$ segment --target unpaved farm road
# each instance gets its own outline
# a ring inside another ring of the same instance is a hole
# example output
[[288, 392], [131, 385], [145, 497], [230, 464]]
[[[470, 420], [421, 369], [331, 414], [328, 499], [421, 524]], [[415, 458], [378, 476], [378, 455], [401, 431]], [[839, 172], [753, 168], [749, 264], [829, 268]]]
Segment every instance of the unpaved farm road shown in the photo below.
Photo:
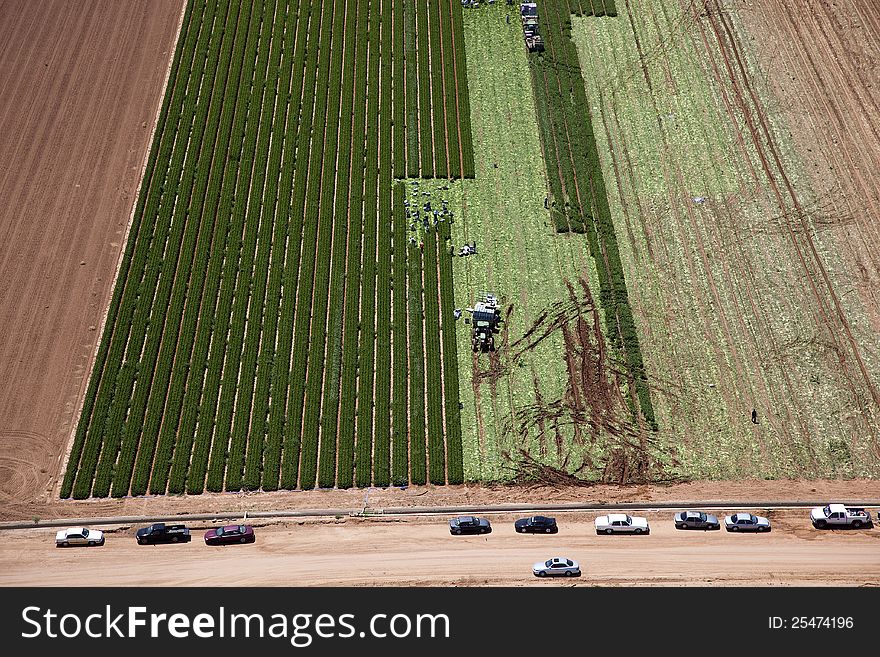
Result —
[[[5, 532], [0, 547], [0, 586], [545, 586], [576, 585], [629, 586], [638, 585], [709, 586], [880, 586], [880, 528], [856, 531], [816, 531], [809, 525], [807, 509], [770, 511], [774, 530], [768, 534], [739, 534], [676, 530], [671, 523], [671, 512], [646, 513], [652, 529], [649, 536], [597, 536], [592, 524], [596, 514], [557, 514], [560, 531], [557, 535], [518, 535], [511, 526], [516, 515], [492, 515], [493, 534], [479, 537], [452, 537], [444, 517], [388, 518], [343, 518], [327, 521], [309, 520], [256, 525], [256, 544], [206, 547], [201, 536], [211, 524], [192, 524], [193, 542], [179, 545], [138, 546], [134, 538], [135, 527], [110, 529], [104, 547], [55, 549], [54, 530], [45, 528]], [[581, 561], [582, 578], [536, 579], [531, 572], [533, 562], [560, 555]]]

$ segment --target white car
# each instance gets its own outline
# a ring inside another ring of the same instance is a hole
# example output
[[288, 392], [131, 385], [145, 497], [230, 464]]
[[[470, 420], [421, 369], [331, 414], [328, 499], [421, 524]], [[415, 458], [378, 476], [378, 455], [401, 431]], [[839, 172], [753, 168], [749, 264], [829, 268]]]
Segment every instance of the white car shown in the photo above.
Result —
[[533, 565], [533, 574], [538, 577], [553, 576], [580, 576], [581, 572], [578, 562], [572, 560], [564, 557], [554, 557], [544, 562], [538, 562]]
[[641, 534], [648, 535], [650, 531], [647, 519], [643, 517], [631, 516], [627, 514], [610, 514], [597, 517], [594, 522], [597, 534], [613, 534], [618, 533]]
[[81, 546], [99, 546], [104, 544], [105, 540], [104, 533], [98, 530], [92, 530], [82, 527], [61, 530], [56, 533], [56, 547]]
[[772, 529], [769, 520], [765, 517], [757, 516], [753, 514], [741, 512], [725, 517], [724, 522], [726, 530], [730, 532], [768, 532]]

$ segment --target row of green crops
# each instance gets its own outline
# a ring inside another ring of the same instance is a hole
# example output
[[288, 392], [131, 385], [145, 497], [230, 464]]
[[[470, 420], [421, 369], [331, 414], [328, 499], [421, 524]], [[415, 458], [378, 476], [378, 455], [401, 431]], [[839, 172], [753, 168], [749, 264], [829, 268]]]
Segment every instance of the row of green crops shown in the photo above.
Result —
[[444, 419], [445, 423], [447, 476], [449, 483], [462, 483], [464, 479], [459, 401], [459, 385], [456, 328], [454, 312], [454, 286], [452, 264], [452, 257], [449, 252], [451, 236], [451, 227], [449, 222], [442, 222], [440, 226], [438, 249], [439, 265], [440, 322], [442, 341], [442, 359], [444, 395]]
[[393, 298], [393, 379], [392, 402], [392, 484], [403, 485], [409, 480], [409, 451], [408, 440], [409, 436], [408, 413], [408, 341], [407, 328], [408, 324], [407, 273], [407, 251], [405, 193], [404, 185], [398, 184], [393, 187], [393, 233], [392, 242], [393, 265], [392, 276]]
[[[543, 149], [550, 189], [551, 214], [557, 232], [585, 233], [597, 268], [600, 288], [600, 300], [613, 344], [623, 352], [636, 400], [632, 402], [633, 412], [639, 409], [649, 426], [656, 429], [656, 423], [615, 233], [576, 48], [571, 38], [571, 12], [578, 9], [569, 0], [549, 0], [541, 5], [539, 20], [545, 40], [545, 53], [530, 53], [529, 59]], [[616, 16], [614, 6], [603, 6], [601, 15]], [[595, 4], [591, 7], [581, 6], [579, 13], [594, 13], [598, 8]]]
[[437, 231], [426, 232], [424, 247], [424, 288], [426, 379], [428, 444], [429, 458], [429, 480], [433, 483], [443, 483], [445, 479], [445, 459], [443, 435], [442, 379], [441, 362], [438, 265], [437, 258]]
[[[406, 44], [405, 13], [394, 3], [371, 0], [251, 0], [195, 0], [187, 8], [129, 238], [61, 491], [75, 498], [212, 491], [461, 482], [461, 447], [451, 290], [451, 272], [442, 235], [426, 234], [425, 251], [407, 239], [404, 184], [393, 181], [400, 159], [392, 144], [409, 144], [404, 103], [412, 98], [408, 60], [391, 55]], [[454, 148], [457, 164], [446, 162], [447, 175], [461, 169], [469, 120], [459, 125], [458, 113], [466, 103], [466, 83], [448, 42], [464, 43], [460, 34], [453, 34], [457, 7], [442, 1], [425, 6], [427, 52], [444, 53], [425, 87], [431, 112], [428, 135], [443, 135], [444, 148]]]
[[394, 94], [394, 173], [396, 177], [449, 178], [474, 177], [473, 151], [460, 4], [454, 0], [406, 0], [395, 4], [392, 52], [395, 81]]
[[407, 259], [408, 277], [407, 285], [409, 314], [409, 403], [410, 425], [409, 445], [410, 459], [410, 479], [413, 484], [424, 484], [427, 480], [427, 471], [425, 433], [425, 374], [422, 264], [420, 248], [411, 242], [408, 245]]

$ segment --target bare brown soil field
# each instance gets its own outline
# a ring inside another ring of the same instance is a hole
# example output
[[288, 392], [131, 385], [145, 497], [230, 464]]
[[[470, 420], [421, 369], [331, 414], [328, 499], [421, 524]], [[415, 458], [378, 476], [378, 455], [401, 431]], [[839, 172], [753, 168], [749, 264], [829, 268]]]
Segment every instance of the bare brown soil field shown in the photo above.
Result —
[[64, 452], [87, 381], [140, 180], [182, 10], [183, 0], [90, 1], [86, 2], [0, 0], [0, 206], [0, 382], [0, 504], [14, 514], [50, 497], [62, 467]]
[[[493, 533], [479, 537], [451, 537], [444, 517], [360, 519], [276, 523], [256, 526], [257, 543], [222, 547], [206, 547], [201, 536], [209, 524], [191, 525], [193, 542], [180, 545], [139, 546], [134, 539], [135, 526], [110, 529], [103, 547], [59, 549], [54, 546], [54, 529], [22, 529], [0, 542], [0, 586], [22, 585], [85, 586], [256, 586], [569, 586], [772, 586], [789, 585], [880, 586], [880, 530], [819, 532], [810, 527], [806, 509], [771, 512], [772, 533], [734, 535], [723, 530], [714, 532], [682, 531], [673, 528], [670, 512], [646, 514], [652, 529], [649, 536], [596, 536], [592, 521], [596, 514], [557, 514], [560, 534], [547, 536], [518, 535], [512, 529], [513, 515], [492, 515]], [[544, 581], [531, 575], [531, 564], [560, 554], [581, 562], [583, 577]], [[834, 563], [834, 578], [829, 578], [826, 567]]]
[[[849, 272], [854, 290], [867, 310], [874, 331], [880, 331], [880, 205], [880, 185], [875, 174], [880, 168], [880, 18], [875, 4], [864, 0], [833, 2], [779, 0], [767, 3], [750, 1], [738, 4], [738, 14], [752, 39], [757, 58], [769, 86], [784, 112], [799, 154], [807, 161], [809, 177], [819, 196], [827, 199], [827, 216], [838, 221], [827, 221], [828, 229], [847, 254]], [[875, 342], [872, 352], [875, 356], [879, 347]]]

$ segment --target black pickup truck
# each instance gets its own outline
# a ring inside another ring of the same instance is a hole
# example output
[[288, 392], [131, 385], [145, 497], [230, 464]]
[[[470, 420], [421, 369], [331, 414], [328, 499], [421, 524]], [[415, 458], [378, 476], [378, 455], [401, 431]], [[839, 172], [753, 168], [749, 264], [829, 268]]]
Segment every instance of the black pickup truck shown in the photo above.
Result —
[[191, 536], [188, 528], [184, 525], [167, 525], [163, 523], [156, 523], [151, 526], [139, 529], [136, 534], [138, 543], [142, 545], [150, 544], [187, 542], [191, 541]]

